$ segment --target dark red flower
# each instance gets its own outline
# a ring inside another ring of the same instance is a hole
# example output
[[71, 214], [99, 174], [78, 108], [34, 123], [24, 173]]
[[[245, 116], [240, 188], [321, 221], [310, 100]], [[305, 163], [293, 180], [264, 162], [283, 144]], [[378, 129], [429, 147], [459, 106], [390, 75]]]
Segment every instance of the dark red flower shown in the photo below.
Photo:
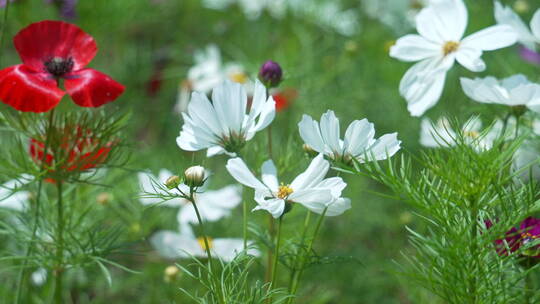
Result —
[[23, 63], [0, 70], [0, 100], [20, 111], [29, 112], [47, 112], [57, 105], [65, 93], [58, 85], [60, 79], [64, 79], [64, 86], [66, 91], [77, 105], [84, 107], [97, 107], [112, 101], [122, 94], [125, 87], [99, 71], [85, 67], [93, 58], [97, 51], [97, 46], [93, 38], [76, 26], [62, 21], [41, 21], [30, 25], [19, 32], [14, 38], [14, 45]]
[[98, 167], [106, 161], [113, 144], [109, 142], [104, 143], [94, 137], [91, 131], [85, 131], [78, 127], [75, 132], [71, 131], [66, 127], [66, 135], [62, 138], [59, 146], [48, 148], [46, 153], [44, 152], [45, 146], [44, 140], [31, 139], [29, 151], [32, 158], [37, 164], [42, 165], [42, 160], [51, 173], [60, 171], [64, 172], [83, 171]]
[[[495, 241], [496, 247], [499, 254], [506, 255], [510, 253], [506, 250], [507, 246], [511, 253], [520, 250], [520, 254], [524, 256], [536, 258], [540, 258], [540, 245], [530, 244], [540, 239], [540, 220], [532, 217], [527, 217], [520, 225], [519, 230], [514, 227], [507, 232], [504, 239], [499, 239]], [[486, 227], [490, 228], [492, 225], [491, 221], [486, 221]]]

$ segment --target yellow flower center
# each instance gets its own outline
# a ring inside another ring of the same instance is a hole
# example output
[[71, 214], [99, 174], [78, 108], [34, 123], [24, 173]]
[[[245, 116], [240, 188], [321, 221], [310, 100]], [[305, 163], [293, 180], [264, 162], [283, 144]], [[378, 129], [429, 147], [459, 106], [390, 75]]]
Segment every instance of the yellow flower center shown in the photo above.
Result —
[[474, 139], [478, 138], [480, 134], [478, 133], [480, 132], [474, 131], [464, 131], [463, 133], [465, 137], [468, 137]]
[[[206, 251], [207, 249], [205, 241], [203, 237], [200, 237], [196, 239], [198, 240], [199, 245], [202, 249]], [[212, 249], [213, 247], [213, 239], [209, 237], [206, 237], [206, 239], [208, 243], [208, 249]]]
[[282, 185], [278, 188], [277, 197], [280, 199], [284, 199], [294, 192], [293, 189], [286, 185]]
[[443, 47], [443, 52], [444, 56], [446, 56], [458, 50], [460, 44], [458, 43], [460, 42], [453, 41], [449, 41], [445, 43]]
[[240, 83], [242, 84], [247, 82], [248, 78], [246, 74], [242, 72], [234, 72], [229, 75], [230, 80], [234, 81], [232, 82]]

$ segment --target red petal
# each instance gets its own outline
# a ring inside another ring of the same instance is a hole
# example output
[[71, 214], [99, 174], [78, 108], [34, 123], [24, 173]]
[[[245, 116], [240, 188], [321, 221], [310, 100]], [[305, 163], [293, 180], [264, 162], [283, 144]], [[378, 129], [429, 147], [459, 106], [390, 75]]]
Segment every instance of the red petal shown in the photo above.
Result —
[[84, 69], [66, 76], [64, 84], [68, 94], [69, 94], [77, 105], [84, 107], [98, 107], [109, 102], [113, 101], [124, 92], [124, 86], [114, 80], [105, 74], [92, 69]]
[[36, 73], [24, 65], [18, 65], [9, 67], [0, 71], [0, 100], [20, 111], [27, 112], [45, 112], [50, 110], [58, 104], [65, 93], [57, 87], [56, 81], [44, 73]]
[[21, 59], [24, 63], [36, 71], [43, 71], [44, 67], [44, 62], [56, 57], [67, 59], [71, 57], [74, 62], [73, 70], [79, 70], [88, 64], [93, 58], [97, 52], [97, 46], [92, 36], [89, 35], [76, 26], [62, 21], [52, 21], [48, 20], [30, 24], [19, 32], [14, 38], [14, 43]]

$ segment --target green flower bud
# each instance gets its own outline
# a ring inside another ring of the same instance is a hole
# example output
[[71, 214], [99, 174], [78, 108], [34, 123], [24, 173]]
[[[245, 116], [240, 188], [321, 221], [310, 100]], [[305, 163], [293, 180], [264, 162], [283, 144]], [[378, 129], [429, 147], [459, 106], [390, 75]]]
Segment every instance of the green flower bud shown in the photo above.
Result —
[[181, 182], [181, 180], [179, 176], [173, 175], [175, 176], [170, 176], [164, 183], [166, 187], [170, 190], [175, 188], [179, 186]]

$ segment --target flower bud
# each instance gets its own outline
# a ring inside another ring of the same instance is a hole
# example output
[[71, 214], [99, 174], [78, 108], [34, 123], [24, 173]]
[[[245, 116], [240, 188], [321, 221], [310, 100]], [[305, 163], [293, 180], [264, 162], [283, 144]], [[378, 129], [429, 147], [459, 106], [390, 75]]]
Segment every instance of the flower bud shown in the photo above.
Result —
[[102, 192], [98, 194], [96, 198], [97, 203], [101, 205], [106, 205], [110, 202], [112, 197], [110, 193], [106, 192]]
[[175, 188], [179, 186], [181, 182], [181, 180], [179, 176], [173, 175], [174, 176], [170, 176], [164, 183], [166, 187], [170, 190]]
[[169, 283], [176, 280], [180, 271], [180, 270], [177, 266], [171, 265], [166, 268], [164, 272], [164, 281], [168, 283]]
[[279, 64], [271, 60], [267, 60], [261, 67], [259, 73], [259, 80], [268, 88], [272, 88], [278, 86], [282, 80], [282, 70]]
[[203, 185], [205, 181], [205, 171], [204, 167], [200, 166], [193, 166], [187, 169], [186, 169], [184, 174], [185, 178], [185, 184], [192, 188], [199, 187]]
[[518, 0], [514, 3], [513, 7], [516, 12], [521, 13], [526, 13], [530, 10], [530, 6], [528, 2], [524, 0]]

